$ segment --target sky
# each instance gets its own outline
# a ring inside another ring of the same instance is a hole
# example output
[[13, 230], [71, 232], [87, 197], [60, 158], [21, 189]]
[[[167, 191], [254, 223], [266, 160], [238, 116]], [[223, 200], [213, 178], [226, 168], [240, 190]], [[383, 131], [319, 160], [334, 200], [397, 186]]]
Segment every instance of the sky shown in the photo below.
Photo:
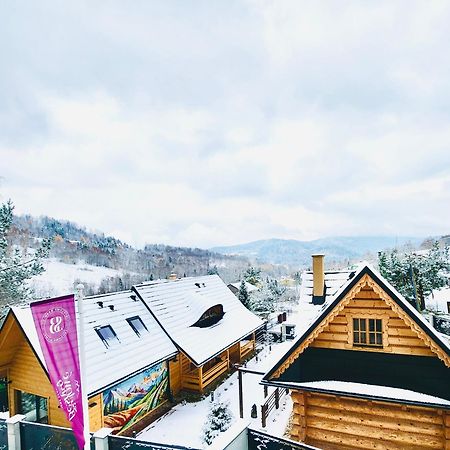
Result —
[[328, 236], [426, 236], [450, 233], [450, 2], [433, 0], [341, 1], [334, 0], [220, 1], [79, 1], [75, 2], [0, 0], [0, 202], [12, 199], [17, 214], [46, 215], [78, 223], [91, 230], [98, 230], [140, 247], [147, 243], [208, 247], [272, 238], [308, 240]]

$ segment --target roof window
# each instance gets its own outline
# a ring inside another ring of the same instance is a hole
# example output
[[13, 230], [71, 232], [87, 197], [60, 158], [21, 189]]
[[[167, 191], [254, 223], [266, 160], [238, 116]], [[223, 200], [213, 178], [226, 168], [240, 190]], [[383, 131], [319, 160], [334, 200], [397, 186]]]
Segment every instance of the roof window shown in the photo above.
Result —
[[136, 334], [140, 337], [142, 333], [147, 332], [148, 332], [148, 330], [146, 326], [142, 320], [139, 316], [135, 316], [135, 317], [128, 318], [126, 319], [129, 324]]
[[95, 328], [95, 330], [105, 346], [108, 348], [112, 345], [119, 343], [121, 343], [112, 327], [109, 324], [105, 326]]
[[223, 308], [223, 304], [219, 304], [212, 307], [205, 311], [197, 322], [192, 325], [193, 326], [203, 328], [211, 326], [215, 324], [221, 320], [225, 314]]

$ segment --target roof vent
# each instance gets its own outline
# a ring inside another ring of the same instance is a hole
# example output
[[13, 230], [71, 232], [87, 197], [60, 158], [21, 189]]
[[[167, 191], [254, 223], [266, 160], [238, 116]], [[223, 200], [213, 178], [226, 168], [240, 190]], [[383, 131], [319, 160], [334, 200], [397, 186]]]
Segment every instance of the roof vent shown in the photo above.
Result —
[[98, 306], [101, 308], [103, 308], [103, 301], [97, 301]]
[[115, 309], [114, 305], [108, 305], [108, 306], [111, 311], [114, 311]]
[[206, 287], [205, 283], [202, 283], [202, 286], [205, 287]]
[[130, 294], [130, 297], [133, 301], [137, 301], [137, 299], [136, 295], [132, 294], [131, 296]]
[[200, 283], [194, 283], [197, 288], [201, 288], [201, 287]]

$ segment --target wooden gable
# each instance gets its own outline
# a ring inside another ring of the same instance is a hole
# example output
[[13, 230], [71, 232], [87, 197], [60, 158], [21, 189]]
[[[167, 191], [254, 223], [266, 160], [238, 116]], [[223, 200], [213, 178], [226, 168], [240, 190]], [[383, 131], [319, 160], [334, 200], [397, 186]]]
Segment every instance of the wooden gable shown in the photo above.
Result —
[[[404, 305], [404, 300], [396, 297], [382, 281], [378, 280], [371, 270], [367, 267], [358, 274], [326, 309], [319, 318], [301, 338], [296, 345], [265, 378], [267, 380], [276, 379], [287, 370], [299, 356], [308, 348], [321, 348], [420, 356], [437, 357], [450, 369], [450, 363], [449, 349], [442, 344], [430, 330], [430, 326], [425, 325], [411, 311], [408, 305]], [[353, 318], [381, 319], [383, 340], [381, 346], [358, 346], [353, 343]]]

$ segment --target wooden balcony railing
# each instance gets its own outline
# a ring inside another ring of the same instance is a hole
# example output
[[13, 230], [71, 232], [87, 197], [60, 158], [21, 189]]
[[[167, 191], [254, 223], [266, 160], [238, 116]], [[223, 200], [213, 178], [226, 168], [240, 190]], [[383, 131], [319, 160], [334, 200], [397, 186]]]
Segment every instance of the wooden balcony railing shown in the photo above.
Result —
[[254, 341], [252, 340], [248, 341], [241, 341], [240, 344], [240, 355], [241, 359], [254, 350]]

